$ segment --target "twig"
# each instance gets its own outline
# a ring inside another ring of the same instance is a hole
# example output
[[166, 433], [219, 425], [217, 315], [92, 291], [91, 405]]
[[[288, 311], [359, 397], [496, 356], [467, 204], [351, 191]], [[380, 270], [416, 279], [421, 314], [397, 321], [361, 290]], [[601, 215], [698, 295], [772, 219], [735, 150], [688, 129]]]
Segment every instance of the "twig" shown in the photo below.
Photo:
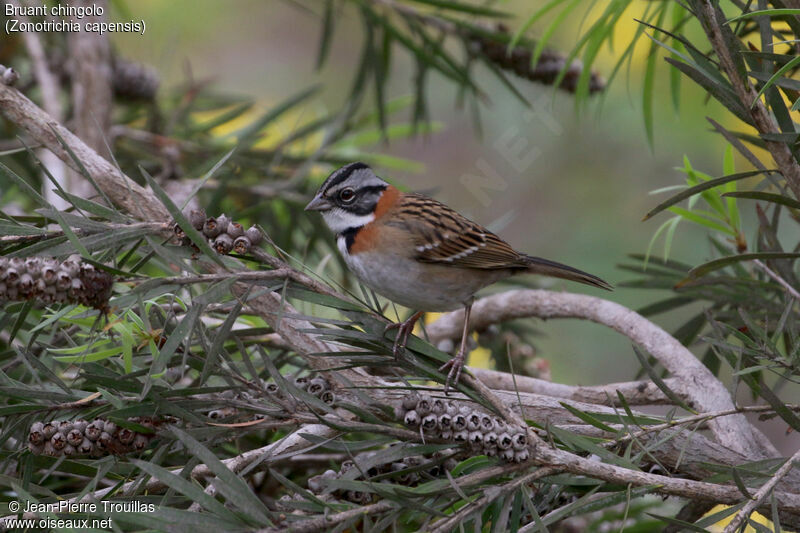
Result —
[[335, 526], [353, 518], [381, 513], [395, 508], [395, 504], [384, 501], [371, 504], [340, 512], [311, 519], [301, 521], [291, 524], [286, 528], [270, 528], [257, 530], [253, 533], [275, 533], [279, 532], [302, 533], [313, 533], [325, 531], [329, 531]]
[[552, 466], [539, 468], [525, 475], [516, 478], [498, 488], [492, 488], [485, 491], [484, 495], [472, 502], [464, 506], [451, 516], [445, 519], [444, 518], [435, 523], [432, 533], [445, 533], [451, 531], [457, 524], [461, 523], [471, 514], [475, 512], [500, 496], [511, 493], [519, 487], [532, 482], [538, 479], [556, 474], [562, 471], [559, 467]]
[[750, 501], [747, 502], [728, 525], [724, 528], [723, 533], [735, 533], [748, 518], [756, 508], [758, 508], [781, 479], [787, 475], [790, 471], [800, 460], [800, 449], [795, 454], [784, 463], [775, 473], [755, 494]]
[[780, 285], [794, 298], [800, 302], [800, 293], [778, 274], [771, 269], [764, 263], [760, 259], [755, 259], [753, 262], [763, 270], [766, 274]]

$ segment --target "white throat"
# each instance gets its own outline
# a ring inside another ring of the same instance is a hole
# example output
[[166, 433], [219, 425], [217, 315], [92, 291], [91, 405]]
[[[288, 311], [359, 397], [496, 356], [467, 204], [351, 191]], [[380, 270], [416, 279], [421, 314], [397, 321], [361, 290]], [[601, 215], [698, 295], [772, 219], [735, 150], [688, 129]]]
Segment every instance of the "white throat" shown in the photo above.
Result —
[[357, 215], [349, 212], [337, 207], [322, 212], [323, 218], [328, 226], [334, 233], [338, 234], [352, 228], [359, 228], [373, 221], [375, 217], [373, 213], [366, 215]]

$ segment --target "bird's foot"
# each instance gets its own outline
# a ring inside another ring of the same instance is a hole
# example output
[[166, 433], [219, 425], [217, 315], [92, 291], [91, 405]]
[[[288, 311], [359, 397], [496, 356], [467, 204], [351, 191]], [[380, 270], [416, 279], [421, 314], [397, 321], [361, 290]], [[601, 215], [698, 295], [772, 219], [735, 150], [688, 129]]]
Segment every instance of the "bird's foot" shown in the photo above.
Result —
[[384, 330], [384, 334], [393, 329], [399, 329], [393, 345], [393, 354], [396, 359], [399, 359], [407, 344], [408, 338], [413, 331], [416, 323], [422, 315], [422, 312], [417, 312], [410, 316], [407, 320], [400, 322], [387, 325]]
[[466, 350], [463, 344], [454, 357], [439, 368], [439, 371], [444, 371], [449, 368], [445, 384], [444, 393], [447, 394], [450, 388], [451, 382], [452, 382], [453, 387], [457, 387], [461, 373], [466, 361]]

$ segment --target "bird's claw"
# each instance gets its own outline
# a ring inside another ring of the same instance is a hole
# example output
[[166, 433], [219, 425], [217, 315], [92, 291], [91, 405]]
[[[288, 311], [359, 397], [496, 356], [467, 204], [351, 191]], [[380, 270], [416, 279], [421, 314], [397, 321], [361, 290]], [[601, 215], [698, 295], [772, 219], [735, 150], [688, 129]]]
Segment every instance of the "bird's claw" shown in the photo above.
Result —
[[422, 313], [416, 313], [403, 322], [388, 324], [384, 330], [384, 334], [393, 329], [399, 329], [393, 345], [393, 354], [396, 359], [400, 358], [406, 346], [408, 339], [414, 328]]
[[447, 394], [450, 388], [451, 380], [454, 388], [457, 386], [460, 378], [461, 373], [465, 363], [466, 354], [462, 347], [454, 357], [439, 368], [439, 371], [444, 371], [449, 369], [445, 384], [444, 393]]

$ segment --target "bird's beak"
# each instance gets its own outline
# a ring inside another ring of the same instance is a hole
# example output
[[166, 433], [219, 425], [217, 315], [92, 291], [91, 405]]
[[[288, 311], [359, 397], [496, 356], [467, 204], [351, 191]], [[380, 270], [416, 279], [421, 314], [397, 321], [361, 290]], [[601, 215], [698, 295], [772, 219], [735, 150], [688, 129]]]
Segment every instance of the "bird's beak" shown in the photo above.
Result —
[[306, 211], [323, 211], [331, 209], [333, 206], [330, 202], [321, 195], [317, 195], [311, 202], [309, 202], [305, 208]]

